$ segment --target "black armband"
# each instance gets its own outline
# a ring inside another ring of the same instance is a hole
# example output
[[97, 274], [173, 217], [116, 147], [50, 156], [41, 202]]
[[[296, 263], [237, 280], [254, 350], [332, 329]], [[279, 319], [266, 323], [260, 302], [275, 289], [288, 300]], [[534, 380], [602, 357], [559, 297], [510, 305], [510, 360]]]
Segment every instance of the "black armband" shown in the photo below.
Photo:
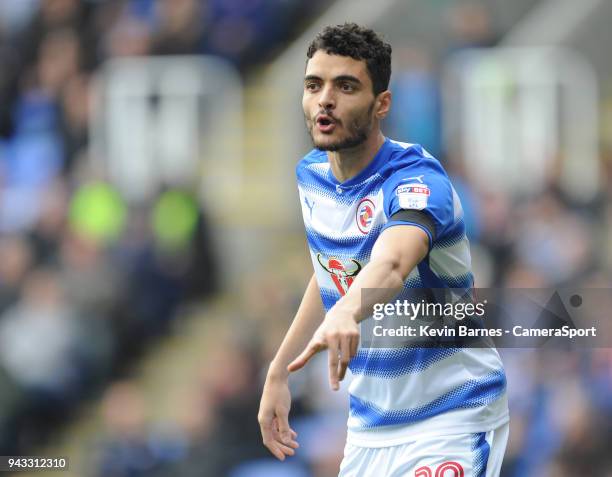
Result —
[[428, 231], [432, 239], [432, 244], [436, 238], [435, 225], [431, 216], [421, 210], [407, 209], [401, 209], [390, 217], [390, 221], [400, 221], [411, 222], [420, 225]]

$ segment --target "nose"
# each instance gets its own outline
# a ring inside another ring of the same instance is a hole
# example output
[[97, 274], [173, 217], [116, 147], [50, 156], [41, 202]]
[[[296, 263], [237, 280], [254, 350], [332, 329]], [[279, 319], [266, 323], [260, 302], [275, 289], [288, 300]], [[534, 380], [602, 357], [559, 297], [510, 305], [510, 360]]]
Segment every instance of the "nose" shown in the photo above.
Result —
[[326, 86], [321, 91], [319, 98], [319, 105], [321, 109], [327, 110], [335, 108], [335, 99], [332, 87]]

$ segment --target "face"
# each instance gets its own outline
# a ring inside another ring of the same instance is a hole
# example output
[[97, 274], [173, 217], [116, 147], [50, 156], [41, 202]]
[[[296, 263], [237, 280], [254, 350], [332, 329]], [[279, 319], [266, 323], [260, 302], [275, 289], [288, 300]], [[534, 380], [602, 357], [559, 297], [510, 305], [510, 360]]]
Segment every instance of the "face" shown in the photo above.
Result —
[[[307, 128], [311, 136], [315, 147], [322, 150], [335, 151], [354, 147], [362, 144], [376, 127], [377, 119], [381, 119], [386, 113], [379, 100], [375, 97], [365, 61], [337, 55], [331, 55], [319, 50], [308, 60], [304, 81], [303, 106]], [[378, 97], [386, 95], [382, 93]]]

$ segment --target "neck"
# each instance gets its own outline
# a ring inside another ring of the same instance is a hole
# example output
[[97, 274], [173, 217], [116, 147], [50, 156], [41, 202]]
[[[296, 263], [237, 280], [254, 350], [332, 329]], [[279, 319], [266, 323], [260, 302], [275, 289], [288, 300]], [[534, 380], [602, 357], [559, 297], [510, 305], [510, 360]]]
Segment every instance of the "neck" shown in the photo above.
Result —
[[383, 145], [385, 138], [379, 130], [377, 134], [373, 134], [363, 143], [353, 148], [336, 151], [328, 151], [327, 154], [331, 169], [336, 179], [340, 182], [344, 182], [356, 176], [367, 167], [374, 158], [379, 149]]

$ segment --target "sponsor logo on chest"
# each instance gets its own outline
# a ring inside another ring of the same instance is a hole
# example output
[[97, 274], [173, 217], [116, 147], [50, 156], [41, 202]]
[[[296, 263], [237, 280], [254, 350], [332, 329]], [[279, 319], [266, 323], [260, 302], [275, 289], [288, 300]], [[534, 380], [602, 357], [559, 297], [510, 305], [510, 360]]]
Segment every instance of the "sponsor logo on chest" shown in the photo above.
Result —
[[317, 253], [317, 260], [319, 264], [330, 276], [341, 296], [344, 296], [347, 292], [357, 274], [361, 271], [362, 266], [356, 259], [350, 259], [351, 265], [346, 266], [340, 259], [332, 257], [328, 259], [326, 264], [321, 253]]

